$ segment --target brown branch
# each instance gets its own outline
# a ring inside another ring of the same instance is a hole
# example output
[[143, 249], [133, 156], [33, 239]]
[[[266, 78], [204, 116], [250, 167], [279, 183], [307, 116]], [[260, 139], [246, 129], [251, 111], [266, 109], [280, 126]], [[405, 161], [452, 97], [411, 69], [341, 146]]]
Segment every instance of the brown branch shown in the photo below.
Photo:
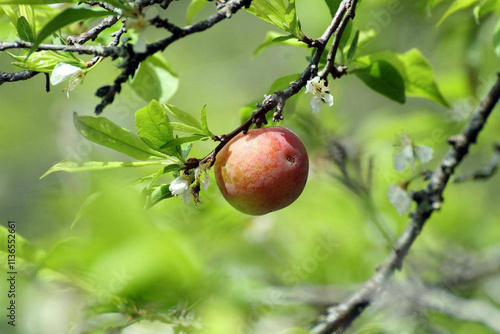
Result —
[[320, 78], [327, 79], [328, 74], [332, 74], [333, 78], [341, 77], [343, 75], [347, 73], [347, 68], [344, 66], [337, 67], [334, 63], [335, 57], [337, 53], [340, 41], [342, 37], [344, 31], [350, 19], [354, 19], [355, 13], [355, 9], [357, 4], [357, 0], [353, 0], [355, 1], [349, 2], [341, 3], [340, 7], [344, 6], [346, 15], [343, 16], [338, 29], [334, 35], [332, 47], [329, 52], [327, 56], [327, 62], [325, 67], [319, 74]]
[[69, 45], [78, 44], [83, 44], [90, 40], [94, 41], [98, 37], [100, 33], [114, 25], [120, 18], [114, 15], [110, 15], [102, 20], [99, 24], [87, 31], [79, 35], [75, 36], [70, 36], [67, 38], [67, 42]]
[[310, 62], [298, 79], [290, 83], [289, 87], [283, 90], [277, 91], [271, 95], [266, 95], [263, 101], [258, 104], [258, 109], [254, 111], [251, 117], [230, 133], [216, 138], [221, 141], [212, 152], [199, 161], [201, 163], [208, 163], [212, 166], [215, 162], [218, 152], [233, 138], [242, 132], [246, 133], [254, 123], [259, 126], [263, 123], [267, 125], [266, 114], [275, 108], [277, 109], [273, 116], [274, 121], [282, 119], [282, 111], [285, 104], [288, 99], [299, 92], [307, 83], [310, 78], [316, 75], [320, 59], [331, 36], [336, 35], [341, 36], [343, 31], [342, 22], [345, 16], [348, 7], [351, 12], [349, 17], [354, 17], [354, 12], [357, 0], [343, 0], [339, 7], [330, 24], [321, 37], [311, 43], [312, 47], [317, 48]]
[[125, 48], [126, 55], [123, 55], [124, 61], [122, 66], [124, 69], [121, 74], [117, 77], [112, 85], [102, 86], [95, 94], [103, 100], [95, 107], [96, 114], [100, 114], [106, 106], [112, 103], [115, 97], [121, 90], [122, 84], [126, 82], [128, 78], [133, 76], [140, 63], [150, 56], [158, 52], [165, 50], [169, 45], [182, 38], [192, 34], [206, 30], [223, 20], [229, 18], [241, 8], [250, 6], [251, 0], [228, 0], [224, 5], [217, 10], [217, 12], [206, 19], [195, 24], [184, 27], [177, 30], [168, 37], [150, 44], [146, 45], [146, 51], [142, 53], [138, 53], [134, 52], [132, 47]]
[[25, 71], [21, 71], [13, 73], [0, 72], [0, 85], [1, 85], [6, 82], [12, 82], [26, 80], [30, 79], [40, 73], [40, 72], [33, 71], [29, 70], [23, 70]]
[[414, 197], [417, 202], [417, 207], [412, 214], [412, 219], [405, 231], [396, 241], [394, 249], [383, 263], [378, 267], [375, 275], [369, 280], [355, 293], [338, 305], [330, 308], [327, 313], [311, 330], [311, 334], [342, 333], [372, 302], [387, 281], [395, 271], [401, 269], [404, 260], [414, 242], [432, 213], [441, 207], [443, 199], [443, 193], [448, 182], [455, 169], [466, 156], [471, 145], [476, 142], [478, 136], [485, 125], [487, 119], [500, 97], [500, 74], [498, 80], [473, 114], [465, 130], [458, 135], [447, 139], [452, 147], [435, 171], [431, 175], [429, 183], [426, 188], [416, 193]]

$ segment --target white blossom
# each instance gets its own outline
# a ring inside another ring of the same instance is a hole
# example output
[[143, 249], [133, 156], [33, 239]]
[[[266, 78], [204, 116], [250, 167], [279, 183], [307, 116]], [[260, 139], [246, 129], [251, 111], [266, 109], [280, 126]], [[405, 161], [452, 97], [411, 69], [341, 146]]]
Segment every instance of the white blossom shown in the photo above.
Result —
[[418, 160], [422, 163], [426, 163], [432, 160], [433, 154], [433, 150], [431, 147], [425, 146], [417, 146], [415, 149], [416, 156]]
[[182, 174], [171, 182], [169, 186], [169, 189], [172, 194], [176, 196], [180, 196], [184, 201], [187, 206], [193, 196], [190, 187], [192, 180], [190, 176], [188, 175]]
[[81, 84], [86, 73], [79, 67], [62, 62], [59, 62], [54, 68], [50, 76], [50, 83], [54, 86], [68, 80], [68, 86], [62, 90], [67, 93], [69, 98], [69, 92], [74, 90], [79, 84]]
[[397, 184], [392, 184], [387, 191], [387, 195], [390, 202], [396, 209], [400, 215], [405, 214], [409, 210], [412, 203], [412, 200], [410, 196], [407, 191]]
[[311, 100], [311, 106], [314, 113], [320, 112], [321, 107], [321, 102], [325, 103], [331, 107], [334, 102], [334, 98], [329, 92], [328, 87], [325, 83], [325, 80], [320, 78], [319, 76], [315, 76], [314, 78], [308, 81], [306, 85], [306, 89], [305, 93], [312, 93], [313, 97]]

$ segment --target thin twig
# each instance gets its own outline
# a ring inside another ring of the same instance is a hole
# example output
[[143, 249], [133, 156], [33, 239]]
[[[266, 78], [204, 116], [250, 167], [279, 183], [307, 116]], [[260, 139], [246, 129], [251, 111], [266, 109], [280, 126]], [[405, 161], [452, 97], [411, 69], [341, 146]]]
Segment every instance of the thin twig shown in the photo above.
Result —
[[[115, 47], [92, 46], [76, 45], [65, 45], [43, 44], [39, 44], [35, 51], [40, 51], [44, 50], [49, 51], [61, 51], [72, 52], [82, 54], [95, 55], [114, 58], [124, 56], [125, 54], [121, 48]], [[33, 43], [24, 41], [8, 42], [4, 42], [0, 41], [0, 51], [4, 51], [10, 49], [30, 49], [33, 47]]]
[[453, 183], [458, 183], [470, 180], [486, 180], [494, 176], [497, 171], [500, 158], [500, 140], [494, 146], [495, 151], [493, 155], [488, 164], [481, 169], [475, 172], [461, 175], [459, 175], [453, 178]]
[[29, 70], [23, 70], [25, 71], [21, 71], [13, 73], [0, 72], [0, 85], [1, 85], [6, 82], [13, 82], [26, 80], [30, 79], [40, 73], [40, 72]]
[[298, 79], [290, 83], [289, 87], [283, 90], [277, 91], [271, 95], [266, 95], [263, 101], [258, 104], [258, 109], [254, 111], [251, 117], [234, 130], [228, 134], [217, 137], [220, 142], [212, 152], [199, 161], [201, 163], [207, 163], [214, 164], [218, 153], [230, 140], [239, 134], [247, 132], [253, 124], [259, 126], [263, 123], [267, 125], [266, 114], [275, 108], [278, 109], [273, 116], [274, 119], [281, 119], [281, 114], [286, 101], [291, 97], [296, 94], [306, 85], [308, 80], [316, 73], [321, 56], [325, 49], [327, 43], [333, 34], [338, 34], [343, 16], [346, 12], [347, 6], [354, 12], [357, 0], [344, 0], [339, 7], [337, 12], [329, 25], [321, 37], [311, 43], [316, 50], [310, 62]]
[[112, 103], [115, 97], [121, 90], [121, 86], [129, 77], [133, 76], [141, 62], [150, 56], [158, 52], [165, 50], [169, 45], [182, 38], [192, 34], [206, 30], [223, 20], [229, 18], [241, 8], [250, 6], [251, 0], [228, 0], [217, 12], [206, 19], [195, 24], [187, 26], [176, 31], [166, 38], [152, 43], [146, 46], [146, 51], [142, 53], [135, 53], [131, 47], [125, 48], [127, 54], [123, 55], [124, 61], [122, 66], [124, 69], [111, 85], [101, 87], [95, 94], [103, 100], [96, 106], [95, 110], [96, 114], [100, 114], [106, 106]]
[[396, 241], [394, 250], [390, 253], [385, 262], [377, 268], [377, 273], [356, 292], [340, 304], [329, 309], [327, 313], [311, 330], [311, 334], [342, 333], [363, 311], [373, 300], [393, 273], [400, 268], [411, 247], [421, 231], [424, 225], [433, 212], [440, 209], [443, 199], [442, 195], [449, 180], [455, 169], [466, 156], [471, 145], [476, 142], [478, 136], [485, 125], [487, 119], [500, 97], [500, 74], [498, 80], [473, 114], [465, 130], [458, 135], [447, 139], [452, 147], [431, 176], [429, 183], [426, 188], [416, 193], [414, 197], [417, 202], [417, 207], [412, 214], [412, 219], [405, 231]]
[[119, 19], [119, 17], [111, 15], [102, 20], [99, 24], [87, 31], [79, 35], [75, 36], [69, 36], [67, 39], [67, 43], [71, 45], [76, 44], [83, 44], [90, 40], [94, 41], [98, 37], [101, 32], [114, 25]]
[[347, 14], [343, 16], [338, 29], [334, 35], [332, 47], [329, 52], [327, 56], [327, 62], [324, 68], [319, 74], [320, 78], [326, 79], [329, 73], [335, 78], [339, 77], [347, 73], [347, 68], [344, 66], [339, 67], [335, 66], [334, 62], [343, 33], [350, 19], [354, 19], [355, 13], [355, 9], [357, 4], [357, 0], [350, 2], [342, 2], [340, 6], [344, 6]]

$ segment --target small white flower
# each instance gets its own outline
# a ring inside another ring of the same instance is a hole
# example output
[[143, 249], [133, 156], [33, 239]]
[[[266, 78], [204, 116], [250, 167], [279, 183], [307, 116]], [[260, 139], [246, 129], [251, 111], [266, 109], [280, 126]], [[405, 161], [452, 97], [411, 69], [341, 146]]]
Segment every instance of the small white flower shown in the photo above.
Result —
[[412, 199], [406, 190], [402, 189], [400, 185], [394, 184], [388, 188], [387, 195], [390, 202], [396, 209], [400, 215], [405, 214], [409, 210], [412, 203]]
[[393, 166], [396, 171], [401, 172], [405, 170], [409, 164], [414, 167], [416, 159], [421, 163], [426, 163], [432, 160], [433, 154], [433, 149], [430, 147], [421, 145], [416, 147], [406, 133], [404, 135], [399, 139], [400, 143], [396, 146], [402, 147], [402, 151], [394, 155]]
[[59, 62], [54, 68], [50, 76], [50, 83], [54, 86], [59, 84], [67, 80], [68, 80], [68, 86], [62, 91], [67, 92], [69, 98], [69, 92], [75, 89], [78, 85], [82, 83], [85, 75], [85, 72], [79, 67], [68, 64], [67, 63]]
[[190, 176], [188, 175], [182, 174], [171, 182], [169, 186], [169, 188], [170, 192], [174, 195], [179, 196], [183, 199], [186, 205], [188, 205], [190, 200], [193, 196], [190, 187], [192, 180]]
[[[194, 172], [195, 174], [195, 179], [199, 181], [201, 185], [203, 190], [206, 191], [208, 188], [210, 184], [210, 178], [209, 173], [210, 167], [210, 163], [205, 163], [207, 164], [200, 164], [198, 168], [196, 168]], [[201, 180], [201, 177], [203, 173], [205, 174]]]
[[320, 78], [319, 76], [315, 76], [314, 78], [308, 81], [306, 85], [306, 89], [305, 93], [312, 93], [313, 97], [311, 100], [311, 106], [314, 113], [320, 112], [321, 107], [321, 102], [325, 103], [331, 107], [334, 102], [334, 98], [329, 92], [328, 87], [325, 83], [325, 80]]

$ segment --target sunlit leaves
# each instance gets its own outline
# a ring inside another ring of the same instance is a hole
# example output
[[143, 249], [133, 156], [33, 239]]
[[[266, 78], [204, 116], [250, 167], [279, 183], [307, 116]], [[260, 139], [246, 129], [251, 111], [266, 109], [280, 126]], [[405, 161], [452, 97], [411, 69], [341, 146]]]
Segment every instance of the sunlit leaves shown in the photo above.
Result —
[[54, 172], [62, 171], [70, 173], [90, 172], [99, 171], [122, 168], [127, 167], [142, 167], [146, 166], [159, 165], [166, 163], [168, 163], [161, 160], [149, 160], [145, 161], [133, 161], [129, 162], [113, 161], [89, 161], [83, 162], [65, 161], [58, 163], [50, 168], [47, 172], [43, 174], [40, 178], [41, 179]]
[[295, 0], [254, 0], [251, 4], [250, 8], [246, 10], [254, 15], [268, 22], [273, 24], [279, 28], [290, 33], [300, 39], [303, 35], [300, 27], [300, 23], [296, 15]]
[[210, 4], [210, 2], [206, 0], [192, 0], [187, 10], [187, 24], [191, 24], [193, 19], [206, 5]]
[[60, 13], [44, 26], [37, 36], [32, 47], [32, 50], [35, 50], [40, 43], [46, 38], [55, 32], [72, 23], [83, 20], [93, 18], [101, 17], [110, 15], [110, 11], [98, 10], [92, 10], [84, 8], [69, 8]]
[[35, 71], [48, 73], [52, 72], [55, 67], [58, 63], [63, 63], [71, 65], [82, 68], [86, 67], [85, 63], [75, 57], [72, 57], [67, 54], [52, 52], [54, 51], [38, 51], [40, 52], [35, 52], [30, 55], [29, 58], [25, 55], [20, 56], [9, 53], [10, 56], [17, 61], [12, 62], [13, 65], [21, 68]]
[[299, 41], [297, 39], [294, 35], [283, 35], [277, 32], [273, 31], [269, 31], [266, 35], [264, 42], [254, 51], [253, 56], [255, 56], [265, 49], [271, 46], [280, 45], [287, 45], [291, 46], [307, 48], [306, 44]]
[[173, 133], [173, 129], [162, 105], [155, 100], [152, 100], [148, 106], [138, 110], [135, 114], [136, 129], [142, 140], [149, 146], [159, 151], [163, 145], [174, 138]]
[[143, 99], [148, 102], [154, 99], [162, 103], [167, 101], [171, 98], [178, 88], [179, 80], [176, 73], [167, 61], [161, 54], [157, 53], [141, 63], [138, 70], [131, 81], [131, 86], [136, 93]]
[[494, 29], [493, 42], [496, 54], [500, 57], [500, 20], [499, 18]]
[[163, 158], [167, 158], [167, 156], [159, 152], [154, 150], [148, 146], [136, 135], [128, 130], [117, 125], [106, 118], [102, 117], [82, 116], [78, 116], [75, 112], [74, 117], [74, 123], [79, 132], [86, 138], [96, 143], [110, 148], [130, 156], [138, 160], [145, 160]]
[[439, 21], [437, 25], [439, 25], [451, 15], [459, 10], [467, 8], [473, 5], [479, 1], [477, 0], [455, 0], [453, 3], [444, 14]]
[[402, 103], [406, 102], [405, 93], [405, 83], [403, 78], [396, 68], [388, 62], [383, 60], [376, 60], [368, 66], [353, 71], [366, 85], [375, 91], [397, 102]]
[[[449, 107], [449, 105], [440, 92], [434, 77], [434, 73], [430, 63], [422, 54], [419, 50], [413, 49], [403, 54], [398, 54], [387, 51], [361, 57], [354, 60], [353, 72], [358, 72], [364, 68], [364, 71], [374, 71], [371, 73], [393, 73], [393, 70], [384, 70], [370, 69], [371, 65], [377, 62], [383, 61], [390, 64], [399, 74], [403, 78], [404, 84], [404, 90], [405, 96], [409, 96], [425, 98], [433, 101], [446, 107]], [[377, 84], [378, 91], [386, 90], [379, 84]], [[398, 100], [394, 100], [402, 102], [401, 96]]]

